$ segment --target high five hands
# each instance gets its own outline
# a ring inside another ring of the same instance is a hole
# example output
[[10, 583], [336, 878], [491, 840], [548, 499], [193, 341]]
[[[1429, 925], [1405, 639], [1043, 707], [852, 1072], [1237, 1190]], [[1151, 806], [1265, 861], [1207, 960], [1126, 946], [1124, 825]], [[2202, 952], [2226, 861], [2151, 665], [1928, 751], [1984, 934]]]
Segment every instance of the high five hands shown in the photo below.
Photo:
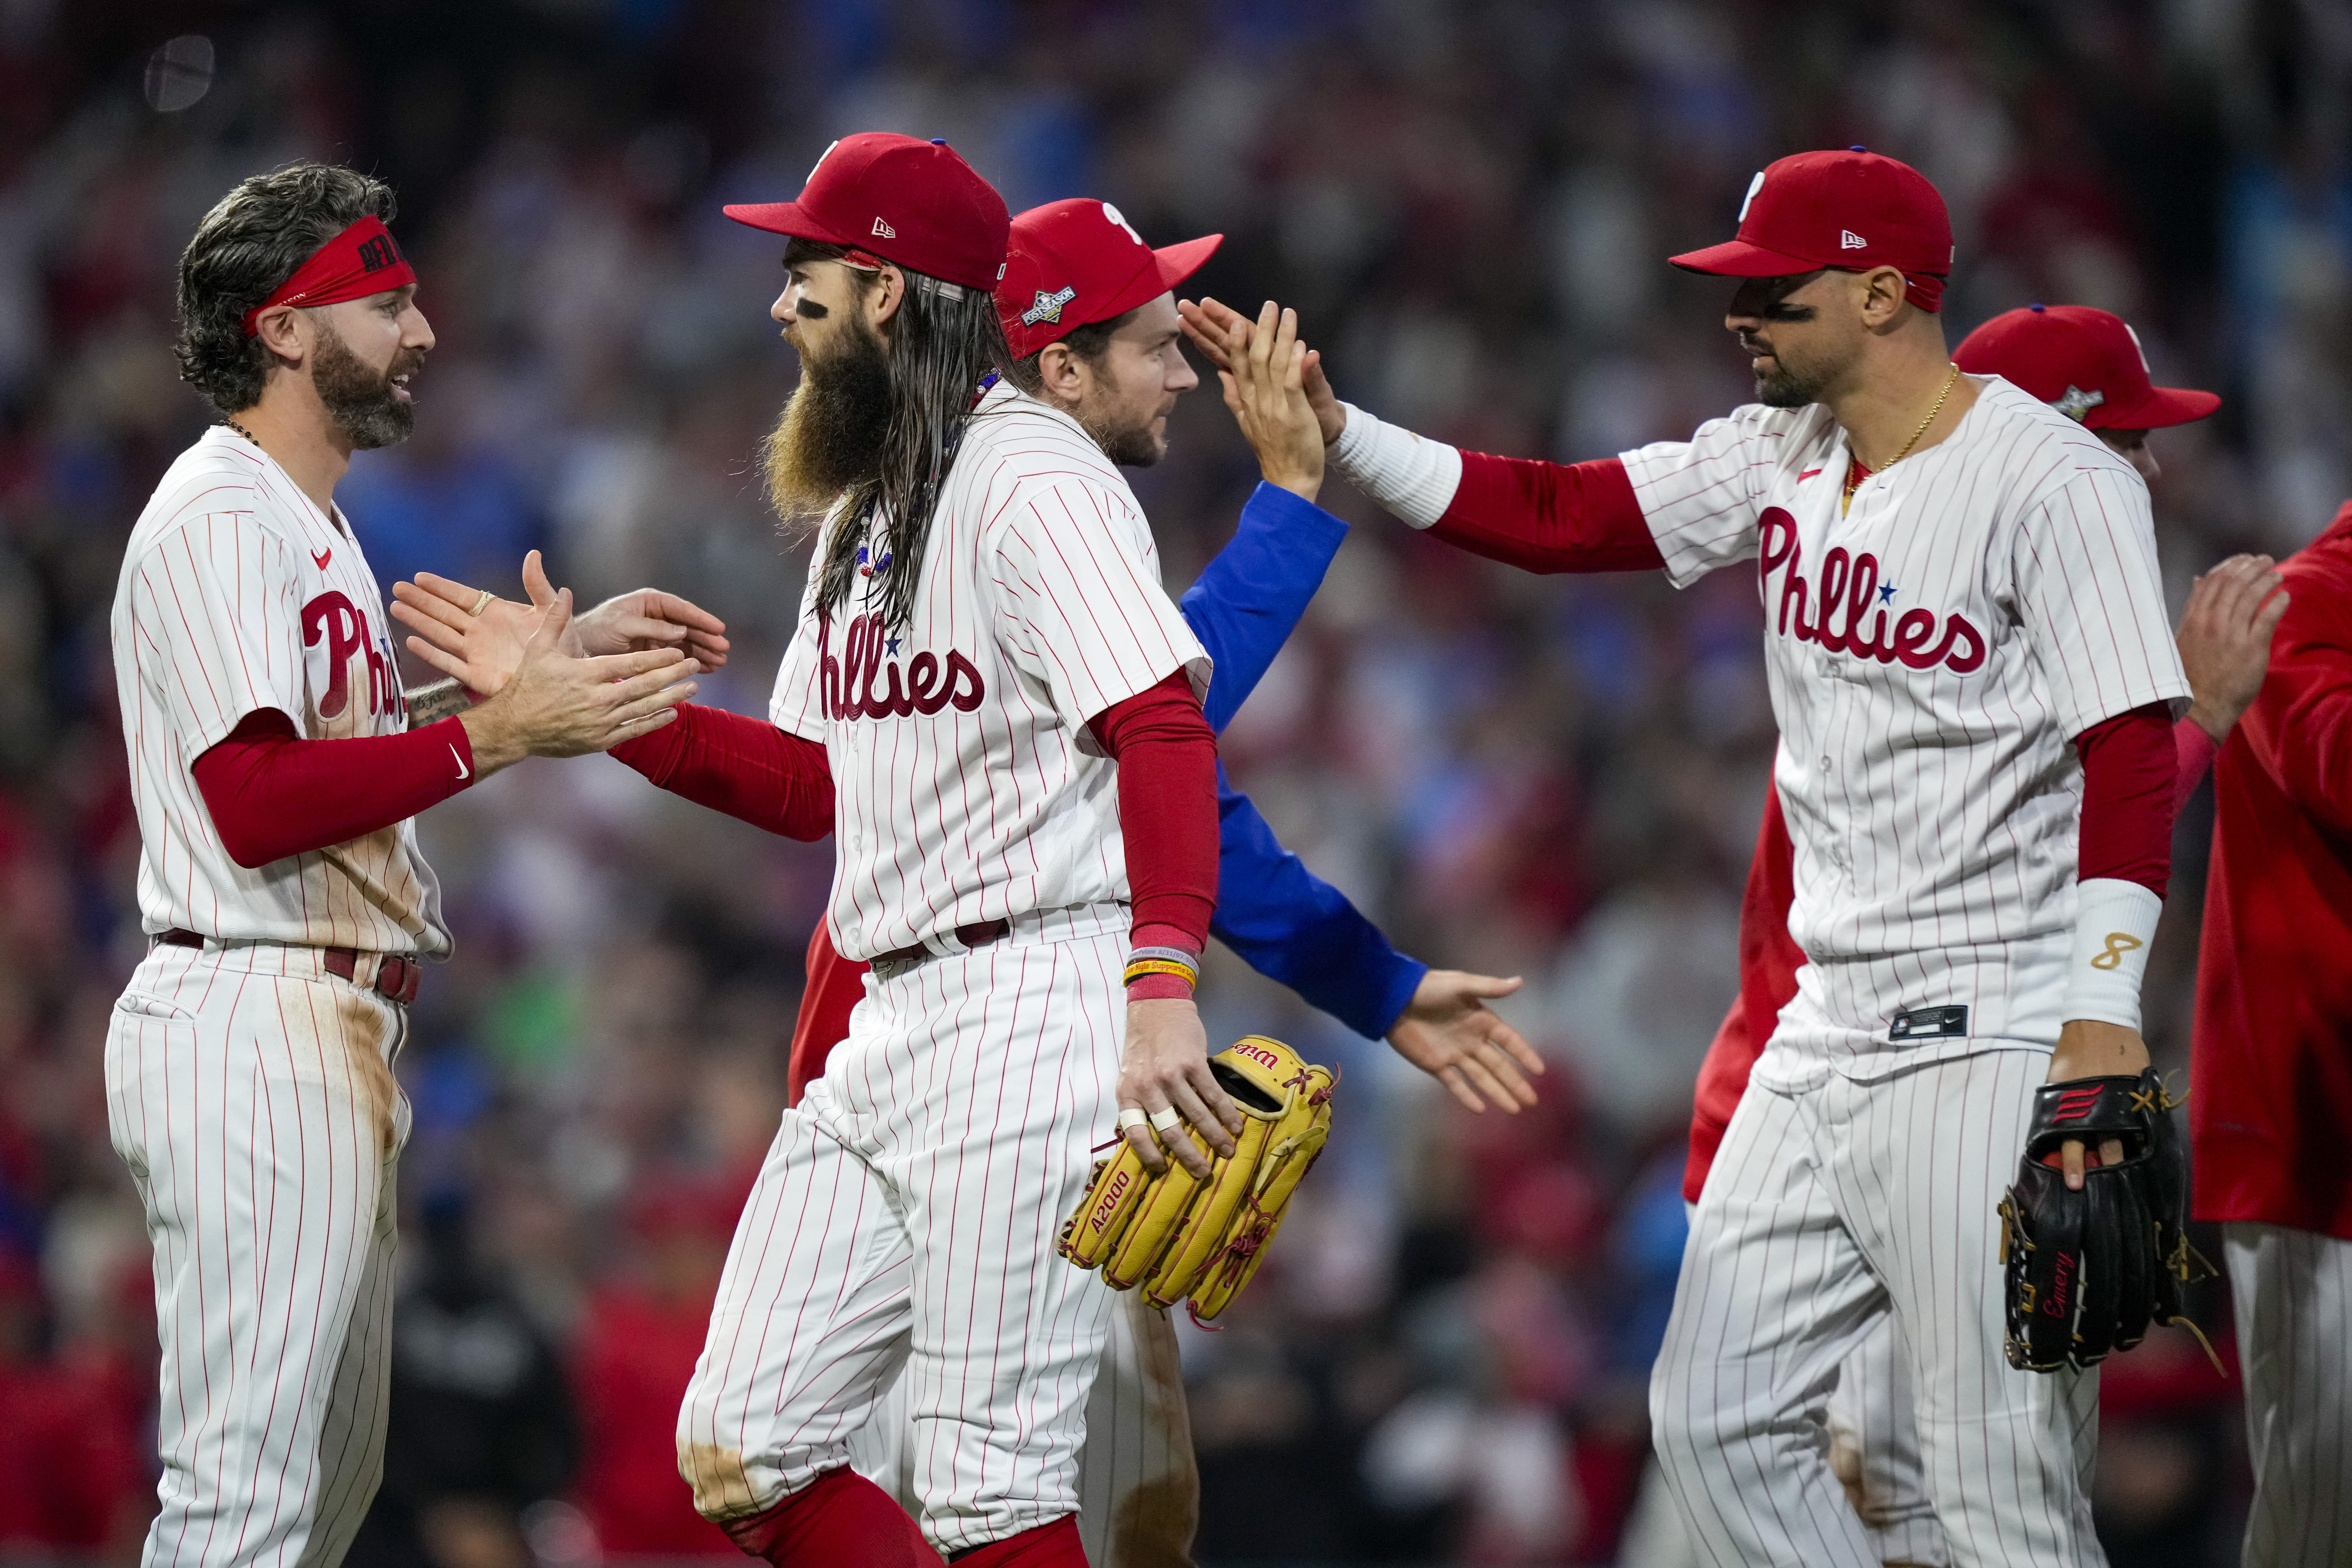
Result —
[[[1196, 347], [1217, 367], [1227, 388], [1227, 405], [1234, 406], [1234, 373], [1248, 368], [1253, 345], [1261, 338], [1267, 338], [1267, 369], [1287, 371], [1287, 364], [1278, 361], [1270, 339], [1276, 328], [1273, 301], [1263, 309], [1257, 324], [1212, 297], [1197, 301], [1179, 300], [1180, 324]], [[1327, 447], [1339, 438], [1346, 416], [1322, 369], [1319, 351], [1307, 349], [1299, 363], [1299, 387], [1313, 413], [1322, 443]], [[1296, 339], [1296, 311], [1284, 310], [1279, 319]]]
[[551, 587], [535, 550], [526, 558], [523, 575], [532, 604], [521, 605], [432, 574], [395, 585], [392, 614], [415, 632], [406, 645], [422, 661], [456, 679], [484, 700], [458, 715], [467, 732], [477, 774], [487, 775], [527, 755], [569, 756], [604, 750], [667, 724], [697, 689], [689, 677], [725, 662], [728, 646], [721, 622], [688, 602], [650, 589], [621, 595], [574, 619], [570, 591]]
[[1328, 435], [1311, 394], [1318, 386], [1326, 401], [1332, 401], [1319, 367], [1319, 354], [1297, 341], [1297, 313], [1267, 300], [1255, 324], [1211, 299], [1198, 304], [1181, 300], [1178, 310], [1185, 331], [1217, 368], [1226, 405], [1258, 458], [1264, 479], [1314, 501], [1320, 489]]
[[[426, 572], [394, 586], [391, 614], [415, 633], [405, 644], [417, 658], [484, 698], [496, 693], [521, 662], [524, 647], [559, 597], [545, 573], [540, 551], [526, 555], [521, 576], [530, 604], [500, 599], [469, 584]], [[686, 676], [725, 666], [730, 646], [721, 620], [679, 596], [647, 588], [614, 597], [570, 621], [559, 634], [559, 651], [577, 658], [661, 650], [676, 650], [696, 667], [679, 672]]]

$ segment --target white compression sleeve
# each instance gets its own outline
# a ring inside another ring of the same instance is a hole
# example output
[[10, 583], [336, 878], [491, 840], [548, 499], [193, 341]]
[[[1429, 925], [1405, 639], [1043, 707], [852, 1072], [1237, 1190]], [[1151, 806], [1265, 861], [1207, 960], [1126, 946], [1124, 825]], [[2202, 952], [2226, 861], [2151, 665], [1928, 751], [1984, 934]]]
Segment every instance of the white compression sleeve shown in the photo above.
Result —
[[1343, 404], [1347, 423], [1331, 450], [1331, 459], [1343, 476], [1389, 510], [1416, 529], [1431, 528], [1449, 508], [1462, 477], [1462, 456], [1457, 449], [1379, 420], [1353, 405]]
[[2136, 1030], [2141, 1027], [2141, 987], [2163, 902], [2151, 889], [2127, 879], [2096, 877], [2078, 884], [2078, 910], [2061, 1021], [2101, 1020]]

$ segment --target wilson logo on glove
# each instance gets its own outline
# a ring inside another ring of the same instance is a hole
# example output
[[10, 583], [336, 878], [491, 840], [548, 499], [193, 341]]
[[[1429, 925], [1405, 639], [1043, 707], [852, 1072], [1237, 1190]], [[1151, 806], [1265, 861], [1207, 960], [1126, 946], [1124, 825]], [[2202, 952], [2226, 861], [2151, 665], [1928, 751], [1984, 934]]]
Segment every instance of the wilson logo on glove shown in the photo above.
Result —
[[[1194, 1321], [1204, 1323], [1219, 1315], [1256, 1272], [1297, 1186], [1328, 1141], [1335, 1072], [1306, 1063], [1291, 1047], [1269, 1037], [1252, 1036], [1213, 1057], [1211, 1069], [1246, 1119], [1233, 1157], [1212, 1159], [1208, 1177], [1197, 1180], [1173, 1159], [1155, 1176], [1123, 1137], [1114, 1155], [1097, 1164], [1086, 1196], [1061, 1231], [1056, 1251], [1081, 1268], [1100, 1268], [1105, 1282], [1120, 1290], [1143, 1285], [1148, 1301], [1161, 1309], [1185, 1300]], [[1205, 1155], [1207, 1142], [1195, 1129], [1184, 1125], [1165, 1136], [1190, 1138]]]

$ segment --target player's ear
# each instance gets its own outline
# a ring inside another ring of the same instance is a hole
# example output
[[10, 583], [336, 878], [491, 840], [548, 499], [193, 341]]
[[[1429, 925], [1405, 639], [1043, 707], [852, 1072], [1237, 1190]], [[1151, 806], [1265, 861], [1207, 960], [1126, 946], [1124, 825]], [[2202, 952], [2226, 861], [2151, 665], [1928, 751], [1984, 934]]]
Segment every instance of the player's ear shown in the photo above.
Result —
[[1881, 265], [1857, 276], [1856, 282], [1860, 314], [1865, 329], [1882, 331], [1901, 318], [1907, 305], [1907, 282], [1900, 268]]
[[1039, 352], [1037, 363], [1040, 384], [1048, 402], [1074, 405], [1083, 400], [1087, 384], [1087, 371], [1083, 362], [1066, 342], [1056, 340]]
[[278, 306], [263, 312], [256, 321], [256, 335], [277, 362], [291, 368], [303, 363], [308, 352], [308, 328], [300, 310], [291, 306]]
[[871, 284], [866, 289], [862, 303], [869, 326], [878, 330], [894, 318], [905, 298], [907, 287], [905, 276], [897, 267], [886, 264], [874, 275]]

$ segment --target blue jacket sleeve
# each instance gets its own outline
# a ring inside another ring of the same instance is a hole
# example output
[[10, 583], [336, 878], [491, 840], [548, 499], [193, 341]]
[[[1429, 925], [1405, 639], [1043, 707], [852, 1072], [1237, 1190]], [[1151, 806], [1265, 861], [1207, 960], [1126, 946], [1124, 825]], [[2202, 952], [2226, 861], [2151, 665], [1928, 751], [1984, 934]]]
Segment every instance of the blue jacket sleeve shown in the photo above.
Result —
[[1428, 967], [1401, 953], [1339, 890], [1310, 874], [1297, 856], [1284, 849], [1248, 797], [1232, 789], [1219, 764], [1220, 862], [1219, 898], [1211, 930], [1250, 965], [1362, 1035], [1378, 1039], [1393, 1026]]
[[1214, 663], [1214, 674], [1203, 706], [1211, 729], [1221, 732], [1253, 690], [1295, 628], [1349, 531], [1346, 522], [1286, 489], [1261, 481], [1244, 507], [1234, 537], [1209, 563], [1179, 606]]

